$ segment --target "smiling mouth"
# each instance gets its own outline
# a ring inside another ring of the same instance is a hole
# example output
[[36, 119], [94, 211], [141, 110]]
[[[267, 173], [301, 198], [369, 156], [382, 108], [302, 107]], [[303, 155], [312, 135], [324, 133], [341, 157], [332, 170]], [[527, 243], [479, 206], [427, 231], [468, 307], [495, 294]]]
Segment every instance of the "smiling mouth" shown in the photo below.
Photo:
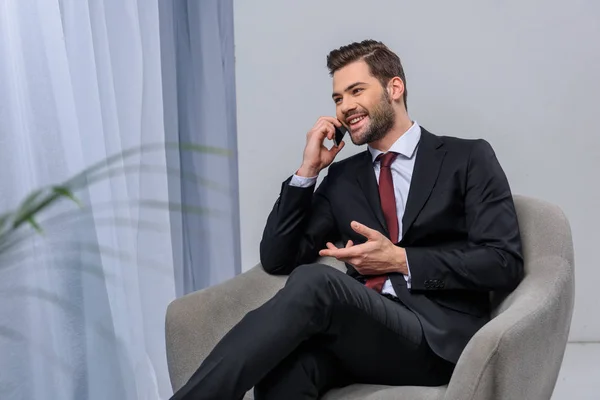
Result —
[[361, 126], [367, 118], [369, 116], [365, 114], [364, 115], [360, 115], [346, 119], [347, 122], [351, 131]]
[[355, 118], [354, 118], [350, 120], [349, 121], [350, 124], [354, 124], [360, 121], [366, 117], [367, 116], [360, 116]]

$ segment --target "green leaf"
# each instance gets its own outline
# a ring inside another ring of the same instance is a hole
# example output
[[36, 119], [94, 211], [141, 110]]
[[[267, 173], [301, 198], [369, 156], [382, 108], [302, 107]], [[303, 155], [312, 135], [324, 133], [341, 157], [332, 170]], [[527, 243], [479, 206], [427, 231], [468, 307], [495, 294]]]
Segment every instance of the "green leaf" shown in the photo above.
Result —
[[16, 214], [15, 220], [24, 219], [23, 217], [30, 214], [31, 209], [36, 208], [35, 203], [39, 198], [41, 194], [45, 192], [44, 187], [36, 190], [31, 193], [22, 201], [17, 210], [15, 214]]
[[211, 180], [190, 172], [186, 172], [176, 168], [146, 164], [142, 164], [138, 165], [125, 165], [121, 167], [116, 167], [105, 171], [96, 175], [88, 180], [88, 186], [107, 178], [129, 173], [150, 174], [164, 174], [192, 183], [200, 185], [224, 194], [229, 194], [230, 192], [228, 187], [216, 181]]
[[60, 198], [61, 196], [57, 193], [52, 192], [44, 197], [38, 204], [36, 204], [30, 209], [27, 208], [19, 210], [14, 220], [12, 227], [13, 229], [17, 229], [19, 227], [24, 223], [35, 217], [37, 214]]
[[58, 194], [71, 200], [81, 208], [83, 208], [83, 204], [74, 195], [69, 189], [69, 188], [62, 186], [58, 186], [52, 188], [54, 192]]
[[0, 248], [3, 243], [10, 237], [10, 229], [5, 229], [6, 226], [9, 226], [10, 222], [12, 219], [15, 213], [9, 212], [1, 215], [0, 216]]
[[[102, 203], [98, 203], [94, 205], [95, 212], [101, 213], [108, 210], [114, 211], [125, 208], [134, 207], [139, 207], [145, 209], [155, 209], [181, 213], [182, 214], [193, 214], [211, 217], [223, 217], [227, 214], [222, 211], [208, 208], [173, 202], [149, 199], [138, 200], [110, 201]], [[15, 232], [16, 228], [14, 228], [6, 233], [0, 233], [0, 256], [32, 237], [35, 233], [31, 231], [25, 231]], [[46, 230], [60, 224], [64, 226], [82, 213], [90, 213], [93, 209], [84, 207], [82, 210], [75, 210], [71, 209], [66, 211], [60, 212], [45, 219], [42, 222]], [[120, 225], [124, 226], [128, 224], [133, 226], [133, 222], [129, 223], [117, 220], [114, 220], [114, 226]], [[140, 229], [145, 227], [143, 223], [136, 227]], [[25, 219], [19, 223], [22, 224], [29, 221]], [[147, 225], [146, 229], [151, 229]]]
[[139, 202], [140, 206], [145, 207], [157, 209], [168, 209], [169, 211], [176, 212], [186, 213], [200, 215], [215, 215], [219, 214], [218, 211], [203, 207], [193, 206], [180, 203], [164, 201], [149, 199], [140, 199]]
[[167, 142], [163, 143], [151, 143], [127, 149], [119, 153], [110, 156], [94, 164], [67, 180], [63, 185], [72, 189], [79, 188], [86, 186], [87, 180], [93, 174], [107, 168], [113, 164], [135, 155], [150, 151], [157, 151], [170, 149], [172, 150], [176, 149], [208, 154], [212, 154], [228, 156], [232, 153], [229, 150], [216, 147], [200, 145], [192, 143], [180, 143]]
[[198, 152], [198, 153], [213, 154], [225, 156], [231, 156], [231, 150], [216, 147], [208, 146], [201, 145], [192, 143], [166, 143], [166, 148], [173, 148], [171, 149], [177, 148], [182, 150]]
[[[108, 177], [116, 172], [109, 167], [137, 154], [143, 154], [144, 152], [172, 150], [191, 151], [206, 154], [212, 154], [222, 156], [229, 156], [233, 153], [226, 149], [192, 143], [181, 143], [165, 142], [163, 143], [151, 143], [127, 149], [98, 161], [72, 177], [59, 186], [52, 187], [50, 191], [45, 187], [34, 191], [27, 196], [16, 211], [0, 215], [0, 251], [4, 250], [8, 240], [12, 241], [13, 235], [23, 224], [27, 223], [39, 233], [43, 232], [36, 218], [42, 211], [62, 198], [67, 198], [73, 201], [82, 209], [83, 205], [73, 193], [77, 189], [87, 187], [96, 180]], [[141, 200], [139, 205], [143, 207], [159, 208], [177, 212], [202, 215], [216, 215], [221, 214], [205, 208], [174, 203], [148, 200]], [[191, 174], [167, 167], [167, 174], [177, 175], [182, 179], [189, 180], [228, 194], [228, 189], [213, 181]], [[138, 167], [122, 166], [123, 173], [130, 168], [138, 168], [142, 172], [150, 166], [144, 165]], [[92, 175], [105, 173], [100, 177]]]
[[1, 215], [0, 216], [0, 232], [1, 232], [3, 228], [11, 218], [13, 215], [13, 213], [12, 212], [8, 212]]
[[27, 221], [35, 227], [31, 222], [36, 215], [63, 197], [70, 199], [82, 208], [83, 206], [81, 203], [73, 194], [70, 189], [64, 186], [57, 186], [52, 188], [52, 191], [38, 202], [28, 207], [21, 207], [14, 220], [13, 225], [13, 229], [17, 229], [21, 225]]
[[24, 210], [32, 205], [44, 191], [43, 187], [40, 189], [36, 190], [29, 194], [26, 198], [21, 204], [19, 208], [20, 210]]
[[43, 234], [43, 231], [41, 227], [35, 220], [33, 217], [31, 217], [26, 220], [39, 234]]
[[[48, 243], [52, 245], [49, 251], [42, 253], [42, 256], [47, 257], [56, 255], [59, 257], [70, 257], [81, 254], [90, 254], [97, 255], [118, 261], [122, 265], [134, 268], [138, 267], [151, 270], [154, 272], [168, 276], [172, 273], [166, 265], [151, 258], [146, 258], [138, 255], [135, 251], [132, 253], [118, 248], [96, 243], [77, 241], [65, 241], [60, 239], [56, 240], [47, 236]], [[6, 254], [0, 258], [0, 271], [6, 270], [19, 265], [25, 265], [35, 257], [41, 254], [33, 254], [28, 249], [18, 248]]]
[[149, 144], [147, 145], [139, 146], [125, 150], [101, 160], [98, 162], [93, 164], [69, 179], [62, 186], [73, 188], [84, 187], [87, 180], [90, 175], [107, 167], [112, 164], [130, 157], [144, 151], [159, 150], [165, 147], [161, 144]]

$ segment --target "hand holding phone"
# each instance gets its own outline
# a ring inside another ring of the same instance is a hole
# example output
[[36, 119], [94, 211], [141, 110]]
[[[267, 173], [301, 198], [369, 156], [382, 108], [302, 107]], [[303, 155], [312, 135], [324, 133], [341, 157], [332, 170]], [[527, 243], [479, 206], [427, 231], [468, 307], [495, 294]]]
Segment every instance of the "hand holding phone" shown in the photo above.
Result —
[[[310, 177], [315, 176], [323, 169], [329, 166], [333, 161], [335, 157], [343, 148], [346, 144], [342, 140], [346, 132], [345, 128], [340, 121], [333, 117], [320, 117], [313, 127], [307, 134], [306, 145], [303, 154], [303, 159], [301, 167], [296, 173], [300, 176]], [[325, 139], [334, 140], [334, 146], [328, 149], [324, 144]]]

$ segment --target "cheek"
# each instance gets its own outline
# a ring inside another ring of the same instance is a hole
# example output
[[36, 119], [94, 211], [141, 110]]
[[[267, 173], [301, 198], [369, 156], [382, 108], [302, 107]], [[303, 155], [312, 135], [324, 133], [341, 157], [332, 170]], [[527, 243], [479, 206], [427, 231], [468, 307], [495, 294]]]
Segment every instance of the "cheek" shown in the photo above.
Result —
[[357, 108], [362, 111], [368, 113], [370, 116], [374, 108], [372, 104], [371, 103], [367, 101], [364, 101], [360, 103]]

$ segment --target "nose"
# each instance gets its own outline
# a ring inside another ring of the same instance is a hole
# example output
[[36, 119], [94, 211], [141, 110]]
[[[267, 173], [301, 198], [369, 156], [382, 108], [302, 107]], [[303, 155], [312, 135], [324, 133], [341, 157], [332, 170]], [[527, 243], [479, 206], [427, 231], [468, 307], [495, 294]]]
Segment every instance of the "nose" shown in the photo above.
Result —
[[356, 109], [356, 104], [346, 100], [342, 100], [340, 104], [339, 105], [339, 110], [342, 116], [345, 118], [348, 113]]

